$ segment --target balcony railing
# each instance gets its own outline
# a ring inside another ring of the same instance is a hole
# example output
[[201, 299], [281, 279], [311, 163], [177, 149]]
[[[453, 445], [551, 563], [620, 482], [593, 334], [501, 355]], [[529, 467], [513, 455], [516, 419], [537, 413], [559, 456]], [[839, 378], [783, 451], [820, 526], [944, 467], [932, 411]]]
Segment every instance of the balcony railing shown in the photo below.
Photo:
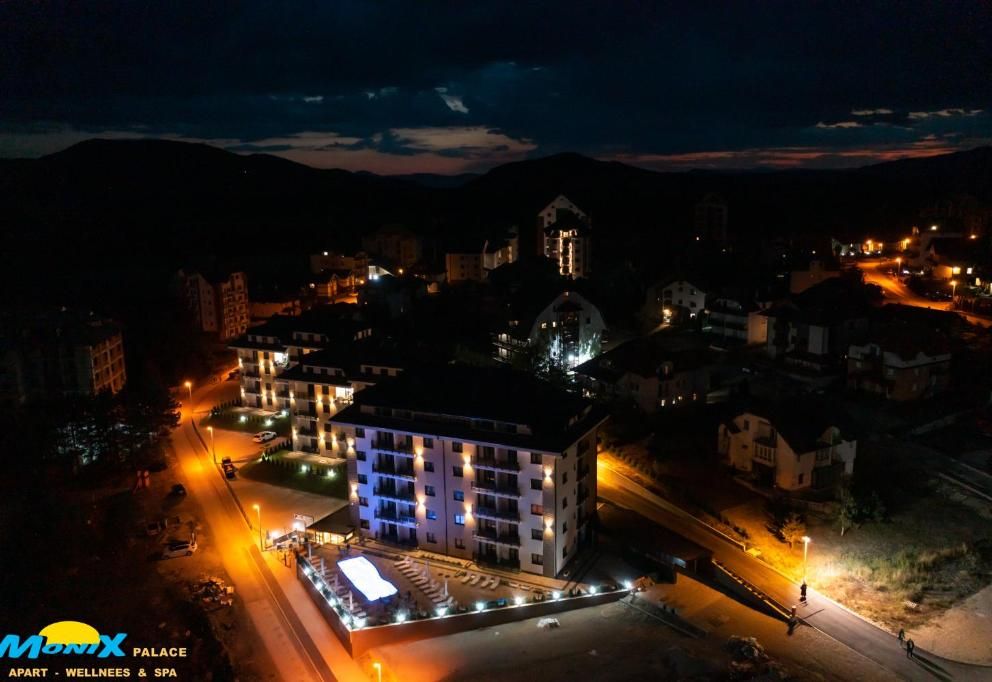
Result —
[[413, 446], [412, 442], [401, 442], [399, 443], [387, 441], [374, 441], [372, 447], [378, 450], [395, 454], [400, 454], [406, 456], [413, 456]]
[[485, 458], [477, 457], [472, 459], [472, 466], [484, 469], [490, 469], [515, 472], [519, 471], [519, 465], [517, 461], [503, 460], [495, 458]]
[[260, 378], [260, 372], [256, 369], [250, 369], [246, 367], [242, 371], [242, 375], [246, 377], [255, 378]]
[[413, 467], [398, 467], [391, 465], [376, 462], [373, 466], [373, 472], [380, 475], [406, 479], [411, 480], [415, 480], [416, 475]]
[[484, 553], [474, 553], [473, 558], [477, 563], [501, 568], [505, 568], [519, 570], [520, 566], [519, 559], [506, 558], [495, 555]]
[[578, 480], [582, 480], [589, 474], [590, 470], [590, 466], [584, 466], [579, 469], [577, 475]]
[[297, 434], [302, 436], [315, 437], [318, 435], [316, 428], [310, 428], [302, 427], [297, 429]]
[[413, 490], [409, 491], [399, 490], [388, 487], [378, 487], [373, 490], [375, 496], [385, 499], [389, 499], [412, 503], [416, 503], [416, 496]]
[[302, 407], [298, 407], [294, 410], [294, 414], [298, 416], [317, 417], [318, 415], [316, 409], [317, 408], [304, 406]]
[[496, 482], [488, 481], [477, 481], [472, 482], [471, 486], [474, 491], [489, 494], [511, 497], [521, 497], [520, 489], [518, 485], [501, 484]]
[[590, 494], [589, 490], [580, 490], [577, 496], [577, 504], [581, 505], [588, 498]]
[[478, 529], [473, 533], [473, 537], [477, 540], [510, 546], [521, 546], [520, 536], [516, 534], [499, 534], [494, 531], [490, 531]]
[[398, 513], [398, 512], [386, 509], [377, 509], [374, 514], [375, 518], [384, 521], [396, 523], [407, 526], [416, 526], [417, 522], [416, 517], [411, 515]]
[[501, 520], [520, 522], [520, 515], [519, 510], [502, 510], [494, 507], [484, 506], [477, 506], [474, 511], [475, 515], [481, 518], [487, 518]]

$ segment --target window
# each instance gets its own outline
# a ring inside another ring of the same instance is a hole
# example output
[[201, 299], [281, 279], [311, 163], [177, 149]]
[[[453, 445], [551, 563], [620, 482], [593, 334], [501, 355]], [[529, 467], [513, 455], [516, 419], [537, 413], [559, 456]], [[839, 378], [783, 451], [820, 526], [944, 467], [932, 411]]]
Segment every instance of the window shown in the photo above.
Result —
[[532, 539], [537, 540], [543, 540], [543, 531], [539, 529], [531, 529], [531, 535]]
[[461, 453], [463, 450], [463, 444], [460, 442], [452, 442], [452, 451], [456, 453]]
[[435, 471], [433, 462], [427, 461], [425, 460], [423, 464], [425, 473], [426, 472], [433, 472]]
[[363, 474], [358, 474], [357, 479], [359, 484], [367, 484], [367, 475]]
[[427, 533], [426, 536], [426, 541], [431, 544], [436, 544], [437, 540], [435, 534], [431, 533]]
[[542, 464], [543, 458], [540, 453], [531, 453], [531, 464], [535, 464], [539, 465]]
[[463, 549], [465, 548], [464, 541], [460, 538], [455, 538], [454, 540], [454, 544], [455, 548], [459, 549]]
[[568, 476], [567, 472], [563, 472], [562, 475], [562, 485], [566, 484], [568, 480]]
[[427, 437], [423, 438], [423, 447], [426, 449], [432, 449], [433, 447], [433, 439], [431, 438], [425, 438]]
[[803, 484], [804, 480], [804, 473], [800, 473], [799, 475], [798, 473], [798, 484], [801, 485]]
[[567, 522], [563, 522], [562, 525], [562, 534], [567, 533]]
[[363, 520], [360, 520], [360, 528], [363, 529], [368, 529], [370, 528], [369, 521], [365, 519], [361, 519]]
[[562, 509], [564, 509], [568, 507], [568, 497], [566, 496], [562, 498]]
[[363, 451], [355, 451], [357, 461], [366, 461], [366, 453]]
[[435, 489], [434, 486], [427, 485], [426, 487], [425, 485], [425, 495], [429, 497], [435, 497], [436, 495]]
[[464, 501], [464, 492], [460, 490], [456, 490], [454, 491], [453, 492], [453, 499], [456, 501]]
[[543, 565], [543, 554], [533, 553], [531, 555], [531, 563], [535, 565]]
[[362, 507], [368, 507], [368, 499], [365, 497], [359, 497], [359, 505]]
[[426, 513], [426, 518], [429, 520], [435, 520], [437, 519], [437, 515], [436, 511], [431, 510], [427, 510]]
[[531, 515], [543, 516], [543, 505], [531, 504]]
[[365, 437], [365, 432], [364, 428], [359, 427], [355, 429], [355, 435], [357, 438], [361, 438]]
[[562, 557], [563, 559], [567, 557], [568, 549], [567, 547], [563, 547], [562, 553]]
[[463, 466], [453, 466], [452, 468], [453, 476], [459, 478], [463, 477]]
[[542, 490], [543, 484], [542, 479], [531, 479], [531, 483], [530, 486], [532, 490]]
[[464, 526], [465, 522], [465, 516], [460, 514], [454, 514], [454, 524], [460, 526]]

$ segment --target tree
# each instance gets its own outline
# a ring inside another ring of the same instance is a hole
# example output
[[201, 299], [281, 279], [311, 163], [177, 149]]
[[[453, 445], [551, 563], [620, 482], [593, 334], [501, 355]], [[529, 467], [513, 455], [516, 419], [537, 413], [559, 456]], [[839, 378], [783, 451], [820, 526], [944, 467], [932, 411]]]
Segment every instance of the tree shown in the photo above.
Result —
[[859, 517], [859, 509], [857, 501], [851, 491], [846, 486], [840, 490], [839, 505], [836, 519], [839, 526], [841, 537], [845, 534], [846, 530], [853, 526]]
[[785, 519], [780, 529], [780, 532], [784, 540], [789, 543], [791, 549], [795, 543], [801, 542], [807, 531], [806, 526], [801, 517], [795, 513], [790, 513]]

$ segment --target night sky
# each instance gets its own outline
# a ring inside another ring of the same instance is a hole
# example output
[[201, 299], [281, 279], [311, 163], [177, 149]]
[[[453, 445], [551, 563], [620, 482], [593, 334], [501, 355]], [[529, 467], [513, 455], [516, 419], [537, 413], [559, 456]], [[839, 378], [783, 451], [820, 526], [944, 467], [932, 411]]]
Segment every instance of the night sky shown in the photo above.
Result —
[[0, 2], [0, 157], [39, 156], [87, 138], [156, 137], [205, 142], [234, 151], [273, 153], [314, 166], [389, 173], [478, 171], [509, 161], [568, 151], [660, 169], [770, 167], [835, 167], [970, 148], [992, 142], [992, 2], [694, 2], [663, 4], [628, 2], [328, 2], [289, 3], [257, 2], [74, 2]]

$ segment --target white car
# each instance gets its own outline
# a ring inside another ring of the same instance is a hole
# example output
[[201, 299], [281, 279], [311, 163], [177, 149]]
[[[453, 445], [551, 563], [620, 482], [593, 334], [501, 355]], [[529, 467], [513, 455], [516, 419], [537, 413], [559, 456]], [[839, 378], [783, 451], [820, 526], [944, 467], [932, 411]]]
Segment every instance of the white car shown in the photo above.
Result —
[[163, 548], [162, 559], [171, 559], [186, 556], [190, 556], [197, 551], [198, 546], [194, 538], [188, 541], [182, 541], [170, 542]]
[[253, 441], [259, 443], [264, 443], [272, 440], [276, 438], [278, 434], [272, 431], [261, 431], [263, 432], [256, 433], [253, 437]]

